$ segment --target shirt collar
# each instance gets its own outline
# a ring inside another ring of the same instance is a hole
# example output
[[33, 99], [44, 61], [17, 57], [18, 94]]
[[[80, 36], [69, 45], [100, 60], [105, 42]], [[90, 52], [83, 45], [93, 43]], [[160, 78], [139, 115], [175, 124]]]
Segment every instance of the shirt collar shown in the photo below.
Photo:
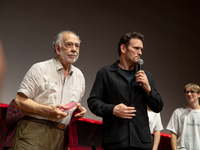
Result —
[[[120, 61], [121, 60], [117, 60], [116, 62], [111, 65], [110, 70], [111, 71], [117, 71], [121, 72], [123, 69], [118, 66], [120, 65], [118, 65]], [[134, 67], [133, 71], [134, 69], [134, 72], [136, 72], [135, 69], [136, 71], [136, 67]]]
[[[55, 58], [54, 56], [53, 61], [57, 71], [64, 69], [62, 65], [56, 56]], [[70, 65], [69, 69], [69, 73], [68, 73], [71, 77], [74, 71], [74, 66], [72, 65]]]
[[113, 64], [111, 65], [110, 70], [112, 71], [116, 71], [120, 70], [119, 65], [118, 67], [119, 60], [118, 60]]

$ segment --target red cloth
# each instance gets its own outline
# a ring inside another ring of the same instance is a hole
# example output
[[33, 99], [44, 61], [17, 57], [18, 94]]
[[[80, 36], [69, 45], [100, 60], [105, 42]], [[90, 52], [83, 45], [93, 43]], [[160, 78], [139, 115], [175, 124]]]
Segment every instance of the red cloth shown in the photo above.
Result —
[[76, 120], [80, 118], [75, 117], [76, 114], [80, 112], [82, 112], [78, 109], [77, 109], [73, 112], [72, 117], [70, 123], [65, 133], [65, 142], [64, 140], [65, 144], [65, 150], [67, 150], [67, 147], [74, 147], [78, 146], [78, 140], [77, 133]]
[[4, 147], [12, 147], [13, 143], [14, 136], [17, 126], [17, 122], [20, 120], [21, 116], [21, 111], [19, 109], [15, 108], [14, 103], [14, 98], [10, 103], [7, 109], [6, 115], [5, 124], [8, 129], [7, 130], [6, 137], [2, 145]]

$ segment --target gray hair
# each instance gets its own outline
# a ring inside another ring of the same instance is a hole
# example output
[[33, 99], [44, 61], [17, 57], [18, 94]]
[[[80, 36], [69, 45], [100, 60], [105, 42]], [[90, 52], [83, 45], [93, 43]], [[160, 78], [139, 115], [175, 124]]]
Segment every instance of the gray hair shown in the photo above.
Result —
[[54, 48], [54, 52], [55, 50], [55, 45], [58, 44], [60, 48], [61, 46], [61, 45], [63, 41], [62, 35], [65, 33], [71, 33], [77, 36], [77, 37], [79, 41], [79, 45], [81, 42], [81, 41], [79, 37], [75, 32], [68, 30], [64, 31], [62, 31], [56, 35], [54, 40], [52, 44]]

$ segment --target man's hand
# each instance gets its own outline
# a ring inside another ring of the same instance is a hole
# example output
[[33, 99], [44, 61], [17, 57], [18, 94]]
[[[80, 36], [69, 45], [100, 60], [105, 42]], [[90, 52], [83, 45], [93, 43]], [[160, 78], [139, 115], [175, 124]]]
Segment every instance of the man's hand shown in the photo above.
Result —
[[69, 113], [63, 112], [59, 109], [65, 109], [68, 107], [60, 105], [54, 106], [48, 106], [40, 104], [36, 102], [31, 99], [30, 99], [24, 94], [20, 92], [18, 92], [16, 97], [15, 100], [15, 107], [19, 109], [23, 110], [27, 112], [33, 113], [48, 117], [50, 119], [58, 119], [63, 118], [69, 115], [67, 114]]
[[59, 105], [55, 106], [51, 106], [51, 108], [49, 112], [50, 116], [50, 117], [58, 119], [63, 118], [69, 115], [68, 114], [68, 113], [61, 111], [62, 109], [66, 109], [67, 107], [62, 105]]
[[113, 114], [118, 117], [120, 118], [129, 119], [133, 119], [131, 118], [136, 115], [134, 113], [136, 112], [135, 107], [128, 107], [122, 103], [120, 104], [119, 104], [114, 107]]
[[147, 93], [148, 95], [151, 91], [151, 86], [149, 84], [148, 79], [144, 71], [142, 70], [140, 70], [140, 72], [139, 70], [135, 76], [136, 78], [136, 82], [140, 82], [141, 83], [143, 88]]
[[76, 114], [75, 117], [79, 118], [83, 118], [83, 117], [87, 111], [84, 107], [82, 107], [80, 103], [77, 103], [77, 107], [81, 112]]

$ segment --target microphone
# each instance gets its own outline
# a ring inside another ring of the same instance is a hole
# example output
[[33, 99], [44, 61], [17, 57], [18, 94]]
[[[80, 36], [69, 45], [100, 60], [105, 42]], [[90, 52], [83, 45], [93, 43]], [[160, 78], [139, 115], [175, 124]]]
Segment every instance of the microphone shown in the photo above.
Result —
[[[143, 70], [143, 65], [144, 61], [141, 59], [140, 58], [137, 62], [138, 66], [138, 71]], [[139, 86], [141, 86], [141, 83], [139, 81]]]

